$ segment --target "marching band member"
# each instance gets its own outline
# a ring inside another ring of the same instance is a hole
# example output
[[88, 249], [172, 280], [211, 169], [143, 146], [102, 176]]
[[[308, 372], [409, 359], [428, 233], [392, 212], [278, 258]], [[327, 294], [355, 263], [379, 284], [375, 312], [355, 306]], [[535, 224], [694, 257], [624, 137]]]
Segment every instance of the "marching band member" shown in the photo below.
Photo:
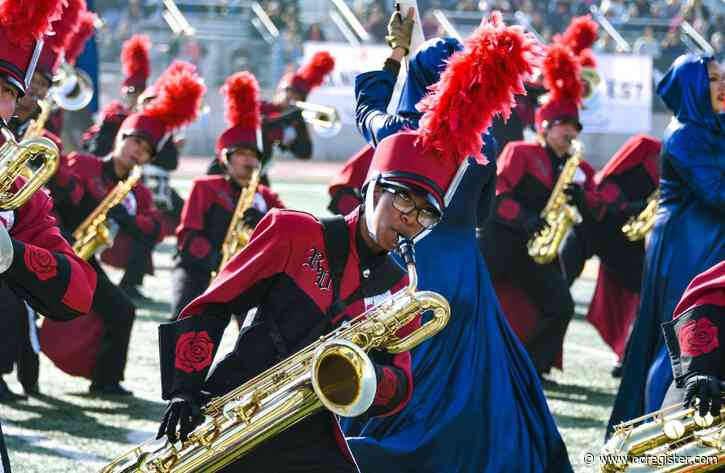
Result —
[[675, 116], [664, 133], [658, 211], [646, 250], [639, 314], [630, 337], [638, 342], [629, 344], [624, 360], [622, 381], [609, 422], [609, 431], [618, 423], [659, 409], [672, 378], [672, 372], [660, 329], [662, 323], [670, 321], [676, 305], [682, 296], [688, 283], [698, 274], [725, 259], [725, 139], [724, 124], [725, 72], [713, 58], [690, 55], [684, 55], [676, 59], [657, 87], [657, 93]]
[[[358, 98], [371, 96], [359, 117], [369, 117], [367, 135], [374, 138], [385, 132], [385, 126], [401, 121], [403, 111], [417, 122], [415, 104], [428, 114], [419, 119], [422, 127], [431, 122], [431, 107], [446, 107], [440, 120], [451, 124], [449, 134], [438, 149], [449, 149], [451, 143], [468, 143], [464, 130], [480, 138], [466, 150], [457, 147], [462, 156], [476, 156], [465, 161], [446, 194], [447, 205], [443, 221], [418, 243], [420, 287], [442, 293], [457, 316], [451, 319], [444, 331], [412, 352], [412, 366], [416, 387], [409, 404], [394, 417], [368, 420], [362, 427], [347, 425], [348, 441], [362, 472], [375, 472], [384, 470], [429, 472], [532, 471], [571, 471], [565, 448], [532, 369], [495, 302], [495, 294], [475, 237], [475, 228], [488, 214], [487, 205], [471, 205], [476, 202], [490, 201], [494, 184], [496, 145], [484, 131], [496, 112], [507, 117], [514, 94], [524, 92], [520, 85], [532, 71], [538, 49], [529, 36], [505, 26], [497, 14], [468, 40], [465, 48], [452, 38], [428, 40], [410, 60], [409, 72], [397, 116], [386, 114], [382, 99], [370, 106], [372, 98], [387, 96], [381, 80], [373, 81], [374, 76], [385, 78], [385, 72], [364, 73], [357, 82], [377, 83], [378, 96], [357, 90]], [[405, 53], [405, 42], [390, 41], [395, 53]], [[426, 80], [434, 80], [434, 96], [421, 100], [429, 89]], [[389, 25], [405, 24], [394, 14]], [[482, 143], [484, 153], [491, 161], [487, 163], [479, 151]], [[505, 441], [500, 441], [500, 431], [509, 432]], [[381, 138], [380, 147], [391, 138]], [[446, 270], [441, 271], [441, 254]], [[393, 27], [389, 38], [396, 36]]]
[[[151, 301], [140, 290], [145, 274], [153, 274], [152, 251], [155, 245], [150, 245], [142, 239], [135, 238], [133, 234], [121, 231], [117, 237], [113, 246], [105, 250], [101, 255], [101, 261], [112, 266], [125, 270], [120, 282], [119, 286], [134, 303]], [[150, 181], [144, 177], [144, 184], [152, 191], [154, 204], [159, 211], [157, 215], [163, 237], [172, 234], [179, 221], [184, 200], [171, 187], [167, 196], [171, 202], [166, 202], [156, 191], [160, 191], [158, 185], [165, 185], [157, 180], [163, 172], [167, 173], [178, 168], [178, 149], [172, 132], [155, 155], [153, 161], [144, 167], [144, 172], [154, 173], [156, 181]], [[189, 69], [189, 73], [196, 74], [196, 68], [190, 63], [183, 61], [175, 61], [165, 70], [152, 86], [147, 87], [136, 102], [136, 112], [142, 112], [155, 99], [167, 78], [172, 77], [181, 69]], [[117, 117], [126, 117], [124, 112]]]
[[[327, 51], [320, 51], [313, 55], [309, 62], [301, 66], [296, 72], [287, 74], [281, 79], [271, 102], [263, 101], [261, 106], [262, 122], [263, 150], [262, 165], [265, 166], [273, 154], [275, 147], [283, 151], [289, 151], [298, 159], [307, 160], [312, 157], [312, 143], [307, 125], [303, 119], [301, 110], [294, 104], [299, 101], [304, 101], [310, 92], [321, 85], [326, 77], [334, 68], [334, 59]], [[223, 165], [216, 156], [207, 170], [207, 174], [225, 174]], [[266, 176], [262, 183], [267, 185]]]
[[[218, 138], [216, 148], [220, 160], [226, 167], [226, 176], [216, 175], [200, 177], [193, 181], [189, 197], [185, 203], [180, 224], [177, 230], [177, 261], [172, 278], [173, 295], [172, 314], [174, 320], [187, 304], [203, 293], [209, 283], [212, 273], [219, 269], [225, 236], [232, 220], [242, 191], [249, 185], [254, 171], [260, 172], [262, 153], [261, 144], [257, 141], [258, 131], [261, 124], [260, 113], [259, 87], [255, 77], [247, 71], [230, 76], [221, 91], [225, 98], [226, 118], [229, 126]], [[252, 230], [266, 213], [273, 208], [285, 208], [278, 196], [267, 187], [259, 184], [256, 189], [252, 204], [244, 213], [243, 224]]]
[[[499, 298], [506, 297], [509, 290], [521, 291], [534, 304], [540, 315], [529, 333], [519, 334], [539, 374], [548, 373], [557, 361], [568, 324], [574, 313], [574, 302], [557, 260], [547, 264], [538, 264], [528, 254], [527, 241], [546, 225], [540, 214], [548, 200], [564, 164], [570, 157], [570, 145], [582, 129], [578, 111], [580, 104], [582, 86], [579, 77], [580, 65], [568, 46], [555, 43], [549, 46], [543, 63], [544, 83], [550, 91], [547, 102], [536, 111], [536, 125], [539, 140], [535, 143], [510, 142], [498, 158], [495, 213], [483, 235], [482, 250], [496, 286]], [[575, 178], [584, 182], [586, 191], [593, 190], [593, 169], [583, 160]], [[513, 326], [517, 324], [518, 312], [509, 308], [506, 312]], [[510, 285], [503, 288], [502, 283]]]
[[601, 171], [594, 176], [596, 198], [585, 199], [581, 187], [572, 189], [577, 207], [584, 218], [582, 224], [576, 225], [564, 241], [559, 255], [566, 278], [570, 285], [579, 277], [587, 260], [595, 254], [599, 257], [599, 270], [594, 294], [586, 317], [597, 329], [604, 340], [622, 360], [625, 344], [635, 318], [638, 306], [644, 260], [645, 240], [630, 241], [621, 229], [629, 218], [637, 215], [647, 206], [648, 198], [656, 189], [659, 182], [659, 158], [661, 147], [660, 141], [646, 135], [636, 135], [628, 140], [614, 155]]
[[[91, 155], [75, 153], [70, 156], [70, 169], [75, 178], [73, 196], [77, 205], [72, 215], [66, 217], [70, 231], [74, 230], [86, 218], [117, 183], [127, 178], [134, 167], [150, 162], [170, 131], [195, 119], [205, 88], [197, 75], [187, 68], [183, 68], [176, 74], [168, 78], [158, 92], [158, 97], [142, 112], [131, 114], [121, 125], [113, 151], [108, 159], [100, 160]], [[92, 258], [91, 263], [100, 278], [93, 302], [93, 316], [83, 323], [67, 326], [44, 323], [41, 332], [41, 342], [45, 353], [65, 372], [91, 378], [90, 392], [95, 395], [131, 395], [119, 382], [123, 379], [129, 342], [136, 309], [121, 290], [112, 283], [96, 260]], [[122, 203], [108, 210], [107, 217], [132, 236], [153, 245], [161, 238], [161, 231], [150, 191], [141, 183], [137, 183]], [[80, 342], [68, 348], [59, 341], [90, 332], [98, 334], [85, 345], [79, 340], [88, 337], [77, 337]], [[96, 353], [95, 359], [90, 359], [89, 354]]]
[[700, 415], [704, 417], [709, 412], [715, 417], [720, 415], [722, 393], [721, 380], [725, 379], [725, 355], [722, 348], [725, 344], [725, 260], [693, 278], [673, 312], [673, 320], [663, 324], [665, 343], [670, 357], [674, 381], [670, 387], [662, 406], [666, 407], [677, 402], [684, 402], [686, 407], [698, 407]]
[[[95, 275], [87, 264], [75, 256], [71, 247], [61, 235], [51, 214], [52, 202], [46, 193], [38, 190], [25, 204], [14, 210], [0, 210], [0, 291], [4, 305], [4, 315], [0, 320], [2, 333], [13, 329], [13, 325], [28, 321], [24, 305], [16, 303], [24, 299], [35, 309], [50, 317], [60, 320], [68, 320], [88, 312], [96, 283]], [[62, 1], [42, 1], [0, 0], [0, 101], [0, 116], [5, 122], [13, 115], [18, 98], [23, 96], [29, 87], [43, 43], [42, 38], [50, 23], [60, 17]], [[8, 456], [0, 429], [0, 465], [4, 472], [11, 472]], [[14, 193], [25, 184], [25, 179], [19, 176], [9, 191]]]

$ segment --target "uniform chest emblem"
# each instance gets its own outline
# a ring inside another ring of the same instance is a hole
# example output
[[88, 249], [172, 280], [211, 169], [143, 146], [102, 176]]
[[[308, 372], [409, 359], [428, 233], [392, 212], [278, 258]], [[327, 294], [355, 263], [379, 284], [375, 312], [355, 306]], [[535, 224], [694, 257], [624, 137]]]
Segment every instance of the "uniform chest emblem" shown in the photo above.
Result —
[[322, 264], [326, 261], [324, 254], [316, 248], [311, 248], [308, 252], [305, 260], [302, 266], [308, 268], [313, 272], [314, 282], [315, 286], [322, 290], [329, 290], [331, 286], [331, 281], [329, 269]]

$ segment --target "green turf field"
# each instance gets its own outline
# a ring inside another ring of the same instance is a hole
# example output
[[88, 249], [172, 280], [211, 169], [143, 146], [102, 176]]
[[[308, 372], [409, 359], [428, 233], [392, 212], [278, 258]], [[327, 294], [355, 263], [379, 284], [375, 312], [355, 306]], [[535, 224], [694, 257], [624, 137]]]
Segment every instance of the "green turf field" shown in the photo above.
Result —
[[[58, 370], [46, 359], [41, 356], [41, 397], [12, 405], [0, 406], [3, 426], [14, 472], [95, 472], [112, 459], [134, 445], [152, 436], [155, 432], [164, 407], [160, 397], [156, 328], [158, 323], [166, 320], [170, 309], [170, 274], [173, 240], [167, 239], [154, 254], [156, 275], [146, 278], [143, 292], [158, 302], [139, 308], [132, 336], [131, 347], [124, 385], [134, 391], [136, 397], [126, 400], [99, 400], [86, 397], [88, 381], [68, 376]], [[573, 287], [577, 304], [577, 316], [570, 326], [565, 345], [564, 370], [552, 376], [559, 383], [544, 390], [569, 450], [570, 457], [576, 471], [596, 471], [595, 467], [584, 465], [585, 452], [598, 453], [618, 382], [608, 375], [615, 357], [583, 317], [594, 286], [592, 280], [583, 278]], [[274, 185], [288, 207], [323, 213], [327, 204], [326, 186], [321, 184], [293, 184], [279, 179]], [[225, 353], [231, 349], [236, 329], [233, 323], [227, 331], [220, 353]], [[184, 196], [188, 191], [189, 180], [176, 180], [174, 184]], [[13, 373], [5, 378], [13, 390], [21, 391]], [[118, 272], [110, 271], [113, 278], [121, 278]]]

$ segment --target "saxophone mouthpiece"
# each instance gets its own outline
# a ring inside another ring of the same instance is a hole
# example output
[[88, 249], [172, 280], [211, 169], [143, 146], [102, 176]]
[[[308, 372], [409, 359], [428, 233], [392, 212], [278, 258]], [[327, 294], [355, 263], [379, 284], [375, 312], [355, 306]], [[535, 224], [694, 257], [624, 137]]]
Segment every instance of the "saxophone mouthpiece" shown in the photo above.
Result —
[[414, 244], [412, 240], [402, 235], [398, 235], [398, 249], [399, 253], [403, 259], [406, 266], [411, 265], [415, 265], [415, 257]]

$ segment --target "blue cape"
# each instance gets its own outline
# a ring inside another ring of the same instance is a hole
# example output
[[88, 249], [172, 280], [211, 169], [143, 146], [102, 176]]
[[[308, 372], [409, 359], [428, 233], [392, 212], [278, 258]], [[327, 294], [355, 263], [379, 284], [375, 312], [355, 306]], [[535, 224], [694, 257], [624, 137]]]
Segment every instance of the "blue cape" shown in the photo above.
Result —
[[659, 409], [672, 379], [671, 365], [663, 342], [661, 324], [671, 319], [675, 307], [692, 278], [725, 258], [725, 138], [723, 116], [714, 114], [710, 99], [707, 65], [711, 59], [686, 54], [676, 60], [658, 85], [657, 92], [675, 116], [664, 134], [659, 208], [646, 250], [639, 314], [630, 337], [631, 342], [626, 353], [622, 380], [610, 420], [608, 434], [616, 424]]

